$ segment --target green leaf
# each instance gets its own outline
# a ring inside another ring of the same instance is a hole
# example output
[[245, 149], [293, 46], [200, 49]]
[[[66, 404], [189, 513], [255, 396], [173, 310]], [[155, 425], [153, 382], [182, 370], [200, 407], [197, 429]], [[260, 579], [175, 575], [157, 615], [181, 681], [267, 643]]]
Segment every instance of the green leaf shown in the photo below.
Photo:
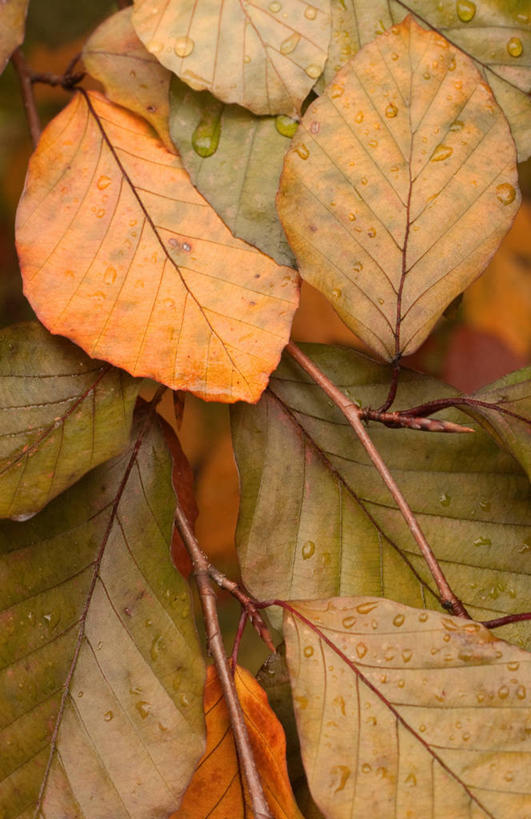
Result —
[[238, 104], [260, 115], [283, 114], [296, 117], [300, 112], [301, 105], [324, 68], [330, 33], [330, 0], [314, 0], [309, 4], [296, 0], [255, 0], [251, 3], [234, 0], [198, 2], [194, 0], [167, 0], [161, 9], [158, 0], [135, 0], [132, 20], [139, 37], [158, 60], [195, 90], [208, 90], [223, 102]]
[[0, 413], [2, 432], [0, 436], [0, 516], [23, 520], [39, 511], [52, 499], [94, 467], [120, 453], [128, 444], [134, 405], [142, 381], [103, 362], [89, 358], [80, 349], [63, 338], [52, 335], [36, 321], [9, 326], [0, 332]]
[[[434, 584], [408, 528], [381, 479], [345, 418], [290, 358], [285, 358], [271, 380], [270, 387], [256, 406], [235, 406], [233, 413], [233, 436], [241, 483], [241, 501], [237, 538], [243, 581], [258, 599], [288, 599], [359, 595], [386, 596], [409, 605], [438, 608]], [[387, 428], [370, 422], [370, 435], [411, 507], [456, 594], [476, 619], [488, 619], [531, 608], [528, 574], [531, 539], [527, 479], [513, 458], [503, 451], [480, 429], [474, 434], [428, 433]], [[380, 407], [388, 393], [391, 369], [351, 350], [306, 344], [303, 349], [335, 384], [362, 406]], [[401, 373], [395, 408], [410, 408], [433, 398], [455, 396], [454, 390], [425, 376], [405, 370]], [[524, 642], [531, 629], [526, 623], [506, 627], [506, 637]], [[463, 423], [463, 415], [455, 410], [443, 412], [445, 418]]]
[[15, 50], [24, 40], [26, 14], [29, 0], [3, 0], [0, 3], [0, 74], [2, 73], [11, 55]]
[[322, 96], [309, 105], [286, 156], [277, 201], [278, 213], [299, 264], [301, 276], [329, 298], [345, 323], [385, 360], [412, 353], [423, 343], [447, 305], [480, 275], [513, 221], [520, 202], [514, 145], [507, 122], [472, 61], [434, 32], [424, 30], [410, 17], [371, 43], [340, 71]]
[[409, 12], [415, 14], [418, 21], [427, 28], [432, 27], [474, 59], [484, 74], [508, 120], [518, 149], [519, 161], [524, 161], [531, 153], [531, 131], [528, 124], [531, 111], [531, 40], [529, 0], [440, 0], [436, 3], [430, 0], [331, 0], [332, 30], [328, 59], [324, 75], [324, 84], [331, 82], [336, 72], [360, 49], [393, 24], [401, 22]]
[[128, 451], [96, 469], [27, 523], [4, 522], [0, 531], [0, 608], [1, 612], [0, 733], [1, 760], [0, 815], [15, 817], [30, 811], [36, 815], [116, 819], [120, 817], [165, 815], [175, 809], [204, 747], [202, 700], [204, 666], [192, 618], [188, 586], [170, 562], [170, 547], [175, 496], [171, 484], [171, 462], [160, 431], [149, 413], [141, 413]]
[[234, 235], [252, 244], [275, 259], [280, 264], [293, 265], [294, 259], [276, 212], [275, 199], [284, 157], [298, 123], [286, 117], [258, 117], [240, 106], [224, 105], [207, 92], [195, 92], [175, 77], [171, 83], [170, 102], [170, 133], [193, 183], [214, 208]]
[[[478, 401], [476, 405], [464, 405], [463, 410], [475, 418], [497, 441], [502, 446], [508, 449], [522, 465], [531, 479], [531, 368], [527, 367], [509, 374], [474, 394], [470, 399]], [[480, 402], [496, 404], [499, 410], [483, 405]]]
[[477, 623], [373, 598], [336, 599], [298, 602], [284, 615], [287, 658], [304, 763], [313, 797], [328, 819], [369, 816], [373, 819], [388, 819], [392, 816], [488, 817], [502, 819], [527, 816], [531, 805], [531, 791], [528, 773], [531, 739], [524, 729], [531, 683], [529, 654], [503, 641]]
[[171, 75], [146, 49], [137, 36], [131, 21], [132, 8], [124, 8], [104, 21], [89, 38], [83, 49], [83, 61], [89, 73], [104, 85], [106, 96], [111, 100], [144, 117], [157, 132], [167, 148], [174, 151], [168, 130], [169, 104], [168, 98]]

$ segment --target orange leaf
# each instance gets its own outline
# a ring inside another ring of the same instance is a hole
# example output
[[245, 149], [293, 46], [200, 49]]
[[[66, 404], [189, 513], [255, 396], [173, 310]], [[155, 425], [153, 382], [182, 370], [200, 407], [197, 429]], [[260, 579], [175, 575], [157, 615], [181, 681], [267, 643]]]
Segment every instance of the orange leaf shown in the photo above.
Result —
[[287, 340], [298, 299], [297, 273], [277, 264], [251, 246], [234, 238], [206, 201], [194, 189], [179, 157], [167, 151], [144, 121], [105, 100], [99, 93], [79, 93], [46, 129], [29, 166], [25, 189], [17, 213], [17, 243], [26, 294], [42, 322], [53, 332], [66, 335], [93, 356], [106, 359], [136, 375], [147, 376], [177, 389], [186, 389], [205, 399], [229, 402], [258, 400]]
[[[247, 790], [243, 793], [235, 747], [231, 732], [227, 709], [215, 669], [211, 665], [208, 669], [204, 698], [207, 733], [207, 745], [205, 753], [196, 770], [179, 809], [169, 819], [195, 819], [205, 816], [215, 819], [237, 819], [253, 815]], [[237, 665], [235, 676], [236, 687], [245, 718], [258, 770], [260, 774], [266, 798], [274, 819], [300, 819], [301, 815], [296, 805], [289, 781], [286, 763], [286, 744], [283, 728], [268, 703], [267, 695], [251, 674]]]

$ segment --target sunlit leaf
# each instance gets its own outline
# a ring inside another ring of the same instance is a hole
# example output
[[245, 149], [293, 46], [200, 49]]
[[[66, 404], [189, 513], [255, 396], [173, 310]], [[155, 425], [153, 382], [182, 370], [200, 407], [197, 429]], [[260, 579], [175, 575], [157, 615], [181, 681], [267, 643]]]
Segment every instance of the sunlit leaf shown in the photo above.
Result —
[[250, 3], [237, 0], [168, 0], [134, 0], [133, 23], [139, 36], [149, 50], [165, 66], [196, 90], [209, 90], [223, 102], [242, 105], [257, 114], [276, 114], [297, 115], [305, 98], [322, 72], [326, 59], [330, 33], [329, 0], [313, 0], [308, 4], [299, 0], [256, 0]]
[[437, 0], [399, 0], [331, 0], [332, 34], [324, 77], [326, 82], [332, 81], [335, 73], [361, 48], [394, 23], [400, 23], [409, 12], [413, 12], [426, 28], [432, 26], [471, 57], [483, 72], [511, 126], [512, 133], [517, 145], [520, 162], [531, 154], [531, 132], [529, 128], [531, 79], [531, 17], [528, 0]]
[[[207, 747], [183, 799], [180, 809], [170, 819], [196, 819], [209, 816], [213, 819], [223, 819], [247, 816], [252, 809], [247, 789], [242, 793], [242, 777], [239, 772], [239, 765], [229, 720], [228, 711], [215, 669], [209, 666], [204, 697], [204, 707], [207, 732]], [[239, 665], [235, 673], [235, 684], [246, 722], [255, 759], [266, 797], [274, 819], [302, 819], [294, 800], [287, 771], [285, 758], [286, 744], [283, 729], [269, 705], [266, 694], [251, 674]]]
[[170, 133], [195, 186], [210, 203], [232, 232], [270, 255], [280, 264], [293, 264], [293, 257], [276, 212], [275, 199], [284, 157], [298, 123], [287, 117], [258, 117], [240, 106], [223, 104], [207, 92], [195, 92], [175, 77], [170, 92]]
[[526, 817], [531, 809], [531, 792], [528, 773], [531, 750], [531, 738], [524, 728], [531, 686], [529, 654], [501, 640], [477, 623], [373, 598], [336, 599], [295, 603], [294, 610], [318, 627], [320, 634], [289, 611], [284, 614], [287, 657], [304, 762], [313, 796], [328, 819], [344, 819], [360, 815], [383, 819], [393, 816], [496, 817]]
[[0, 732], [1, 762], [0, 815], [15, 817], [28, 810], [35, 815], [113, 819], [167, 814], [175, 807], [205, 746], [201, 696], [204, 668], [191, 613], [188, 586], [171, 564], [169, 549], [175, 497], [171, 485], [171, 464], [160, 430], [142, 414], [129, 449], [122, 456], [97, 468], [28, 523], [3, 522], [0, 532], [0, 606], [1, 612]]
[[410, 17], [365, 47], [336, 77], [324, 94], [307, 109], [286, 158], [277, 204], [282, 222], [301, 269], [301, 275], [330, 299], [346, 324], [382, 357], [389, 360], [418, 349], [445, 308], [482, 271], [510, 225], [519, 204], [514, 144], [504, 117], [471, 60], [453, 48], [438, 34], [423, 30]]
[[86, 43], [83, 50], [83, 61], [89, 73], [104, 85], [106, 94], [109, 99], [144, 117], [155, 129], [170, 152], [174, 150], [168, 131], [169, 103], [168, 99], [171, 73], [160, 64], [146, 49], [136, 34], [131, 21], [132, 8], [125, 8], [108, 18], [99, 26]]
[[29, 0], [3, 0], [0, 3], [0, 73], [3, 71], [12, 53], [24, 41], [25, 23], [28, 4]]
[[212, 401], [257, 400], [287, 340], [298, 297], [297, 275], [232, 236], [224, 224], [193, 187], [177, 156], [166, 151], [144, 122], [95, 93], [76, 95], [68, 107], [48, 126], [30, 163], [26, 185], [17, 214], [17, 245], [23, 274], [25, 292], [43, 323], [52, 331], [67, 335], [90, 354], [110, 361], [136, 375], [146, 375], [175, 388], [189, 390]]
[[[368, 594], [388, 597], [410, 605], [438, 608], [433, 581], [403, 518], [344, 417], [296, 365], [287, 358], [273, 376], [269, 389], [256, 406], [233, 409], [233, 436], [241, 483], [241, 502], [237, 538], [243, 581], [259, 599], [296, 599]], [[501, 450], [485, 432], [456, 435], [390, 429], [371, 422], [368, 431], [410, 505], [452, 586], [476, 619], [488, 619], [531, 608], [529, 584], [531, 538], [528, 481], [513, 458]], [[350, 350], [312, 345], [303, 348], [332, 381], [361, 406], [379, 407], [386, 397], [391, 369]], [[402, 372], [395, 406], [398, 410], [413, 407], [433, 398], [457, 395], [451, 388], [417, 373]], [[528, 622], [510, 626], [503, 636], [525, 644], [531, 632]], [[446, 411], [439, 416], [470, 425], [470, 419], [456, 411]]]
[[102, 362], [92, 360], [64, 339], [52, 336], [37, 322], [9, 326], [0, 332], [0, 414], [2, 431], [0, 435], [0, 517], [24, 519], [39, 511], [48, 502], [94, 467], [120, 453], [128, 444], [134, 405], [141, 382]]
[[[506, 447], [521, 463], [531, 478], [531, 366], [509, 374], [492, 384], [482, 389], [471, 397], [479, 403], [464, 407], [465, 411], [477, 419], [495, 438], [501, 445]], [[498, 409], [484, 405], [492, 403], [496, 405]]]

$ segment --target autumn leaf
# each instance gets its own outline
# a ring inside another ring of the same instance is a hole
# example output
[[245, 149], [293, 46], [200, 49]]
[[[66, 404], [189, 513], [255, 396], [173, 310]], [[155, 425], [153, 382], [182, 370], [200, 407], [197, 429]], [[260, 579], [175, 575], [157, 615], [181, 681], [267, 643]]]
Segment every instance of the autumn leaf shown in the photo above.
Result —
[[298, 602], [284, 616], [288, 663], [305, 768], [314, 799], [328, 819], [365, 815], [380, 819], [394, 815], [462, 817], [523, 817], [529, 813], [531, 797], [527, 772], [531, 743], [523, 728], [531, 686], [529, 654], [500, 640], [478, 623], [370, 597]]
[[301, 276], [326, 295], [346, 324], [385, 360], [414, 352], [426, 338], [446, 306], [480, 274], [509, 227], [519, 205], [514, 146], [507, 123], [471, 60], [451, 47], [439, 34], [423, 30], [410, 17], [364, 48], [338, 75], [322, 96], [307, 109], [285, 160], [277, 205], [289, 241], [299, 263]]
[[0, 531], [0, 667], [0, 739], [2, 750], [0, 809], [1, 816], [37, 815], [111, 819], [168, 814], [179, 800], [205, 747], [201, 697], [204, 664], [193, 622], [188, 586], [172, 565], [169, 552], [175, 498], [171, 484], [171, 464], [160, 430], [145, 410], [139, 414], [129, 449], [121, 456], [97, 468], [26, 523], [3, 522]]
[[329, 0], [312, 0], [311, 5], [295, 0], [242, 2], [238, 0], [184, 0], [135, 0], [133, 22], [139, 37], [160, 62], [196, 90], [208, 90], [223, 102], [239, 104], [260, 115], [275, 114], [298, 115], [304, 100], [322, 71], [326, 60], [330, 31]]
[[[179, 810], [172, 815], [171, 819], [197, 819], [202, 816], [220, 819], [253, 815], [247, 789], [243, 792], [238, 760], [230, 726], [228, 711], [215, 668], [211, 665], [208, 670], [204, 696], [204, 707], [207, 731], [207, 747], [184, 796]], [[274, 819], [303, 819], [293, 797], [287, 771], [285, 756], [286, 744], [282, 727], [268, 703], [266, 694], [251, 674], [238, 665], [234, 677], [237, 691], [249, 733], [252, 748], [267, 800]]]
[[325, 83], [331, 82], [336, 72], [360, 49], [393, 24], [400, 23], [411, 11], [419, 22], [427, 28], [433, 27], [474, 60], [485, 76], [499, 104], [510, 123], [512, 133], [518, 148], [519, 160], [524, 161], [531, 153], [531, 133], [529, 128], [531, 79], [531, 32], [528, 0], [476, 0], [445, 0], [435, 3], [429, 0], [360, 0], [331, 0], [332, 36], [330, 40], [329, 55], [324, 74]]
[[158, 133], [166, 148], [173, 152], [174, 148], [168, 132], [169, 103], [168, 99], [171, 73], [160, 64], [146, 49], [137, 36], [131, 21], [132, 8], [125, 8], [105, 20], [88, 39], [83, 49], [83, 61], [89, 73], [104, 85], [106, 96], [112, 101], [144, 117]]
[[136, 375], [148, 376], [175, 389], [185, 389], [209, 400], [230, 402], [241, 399], [255, 401], [260, 396], [287, 340], [299, 293], [295, 271], [277, 266], [272, 260], [232, 236], [216, 214], [192, 186], [179, 158], [165, 149], [144, 122], [95, 93], [79, 93], [47, 128], [30, 163], [26, 185], [17, 214], [17, 244], [26, 294], [42, 322], [50, 331], [68, 336], [91, 355], [108, 360]]
[[[237, 533], [237, 545], [244, 583], [258, 599], [296, 599], [369, 594], [388, 597], [412, 606], [440, 608], [431, 576], [405, 522], [350, 426], [319, 388], [287, 357], [272, 377], [270, 387], [256, 407], [238, 406], [232, 410], [234, 447], [241, 481], [241, 499]], [[449, 435], [390, 429], [371, 422], [368, 432], [409, 504], [454, 591], [476, 619], [489, 619], [531, 608], [528, 579], [531, 539], [528, 480], [512, 457], [507, 454], [480, 428], [473, 434]], [[391, 369], [351, 350], [306, 344], [303, 349], [334, 384], [360, 406], [379, 407], [386, 398]], [[457, 392], [436, 380], [403, 369], [394, 406], [398, 409], [413, 407], [432, 399], [457, 397]], [[506, 626], [505, 637], [529, 645], [529, 622]], [[448, 410], [437, 416], [474, 426], [466, 415]]]
[[0, 416], [2, 420], [2, 433], [0, 437], [0, 516], [21, 520], [32, 516], [56, 496], [94, 467], [120, 453], [128, 444], [134, 405], [141, 382], [106, 364], [89, 359], [78, 348], [61, 338], [54, 338], [39, 324], [30, 322], [7, 327], [0, 332]]
[[276, 212], [275, 199], [284, 157], [299, 123], [283, 114], [276, 117], [258, 117], [240, 106], [223, 104], [207, 92], [192, 91], [186, 84], [174, 77], [171, 85], [170, 98], [170, 134], [194, 185], [213, 207], [235, 236], [243, 239], [269, 255], [280, 264], [292, 265], [294, 260]]
[[0, 4], [0, 74], [3, 71], [11, 55], [19, 45], [21, 45], [24, 39], [26, 14], [29, 0], [3, 0]]

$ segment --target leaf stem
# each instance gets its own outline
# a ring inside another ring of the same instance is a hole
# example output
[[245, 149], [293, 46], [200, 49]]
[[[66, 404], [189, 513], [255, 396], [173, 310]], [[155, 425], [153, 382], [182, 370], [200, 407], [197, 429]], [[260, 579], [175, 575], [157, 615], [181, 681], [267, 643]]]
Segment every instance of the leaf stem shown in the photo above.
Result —
[[433, 419], [396, 412], [388, 412], [366, 408], [360, 408], [359, 417], [363, 420], [370, 420], [379, 422], [390, 428], [406, 428], [416, 430], [432, 432], [455, 433], [466, 433], [475, 432], [474, 428], [468, 427], [445, 420]]
[[507, 409], [494, 402], [489, 402], [466, 396], [456, 396], [449, 398], [442, 398], [433, 400], [409, 409], [398, 411], [397, 415], [411, 417], [425, 417], [443, 409], [462, 406], [467, 407], [476, 407], [495, 411], [531, 425], [531, 419]]
[[265, 798], [261, 782], [256, 765], [243, 713], [236, 690], [229, 662], [226, 656], [218, 618], [215, 593], [210, 583], [211, 567], [195, 536], [185, 513], [177, 502], [175, 515], [177, 527], [187, 548], [194, 567], [194, 574], [199, 592], [204, 615], [209, 650], [213, 658], [229, 713], [232, 730], [239, 760], [245, 774], [254, 813], [256, 819], [271, 819], [272, 816]]
[[485, 628], [493, 629], [513, 623], [531, 620], [531, 612], [526, 612], [522, 613], [517, 613], [486, 621], [480, 621]]
[[464, 606], [451, 589], [437, 560], [408, 504], [367, 432], [360, 417], [361, 410], [340, 390], [332, 382], [319, 368], [294, 342], [290, 341], [286, 348], [287, 353], [304, 369], [341, 411], [353, 429], [390, 492], [398, 507], [430, 570], [438, 589], [442, 606], [454, 615], [469, 617]]
[[17, 48], [12, 55], [11, 61], [19, 79], [22, 97], [29, 129], [34, 148], [37, 146], [40, 137], [41, 131], [40, 119], [38, 114], [32, 86], [31, 71], [20, 48]]

